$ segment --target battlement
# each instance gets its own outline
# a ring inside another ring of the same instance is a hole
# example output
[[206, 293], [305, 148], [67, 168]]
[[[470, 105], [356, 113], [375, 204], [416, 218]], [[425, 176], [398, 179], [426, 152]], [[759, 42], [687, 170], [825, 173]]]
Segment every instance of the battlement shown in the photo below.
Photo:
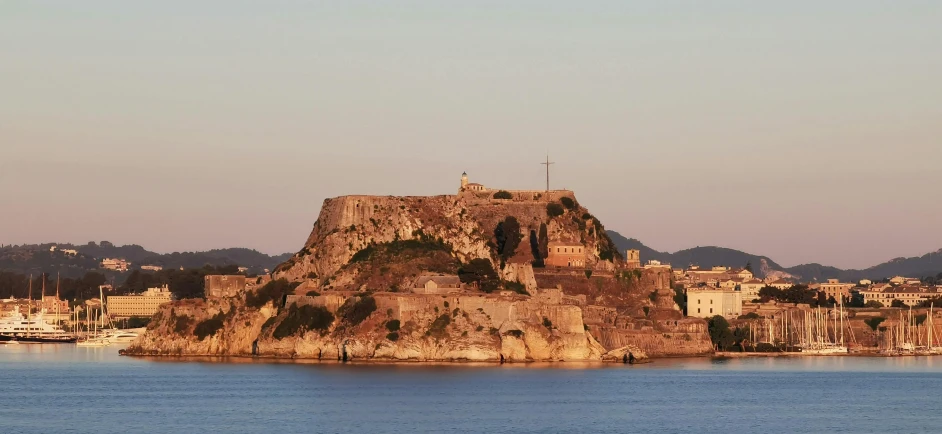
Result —
[[[457, 196], [472, 204], [491, 203], [496, 204], [512, 202], [535, 202], [546, 203], [559, 201], [563, 197], [568, 197], [574, 200], [576, 195], [570, 190], [489, 190], [482, 191], [461, 190]], [[511, 198], [502, 198], [503, 195], [497, 193], [508, 193]]]

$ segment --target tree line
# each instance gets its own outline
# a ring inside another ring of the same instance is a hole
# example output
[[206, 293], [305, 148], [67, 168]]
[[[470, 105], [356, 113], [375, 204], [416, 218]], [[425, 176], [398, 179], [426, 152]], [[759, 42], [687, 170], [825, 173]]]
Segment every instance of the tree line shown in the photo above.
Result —
[[[214, 266], [207, 266], [201, 268], [179, 269], [166, 269], [154, 272], [150, 271], [134, 270], [130, 272], [124, 282], [116, 285], [107, 295], [124, 295], [140, 293], [149, 288], [167, 285], [175, 299], [200, 298], [204, 296], [204, 279], [206, 275], [219, 274], [238, 274], [238, 265]], [[32, 298], [39, 299], [44, 295], [56, 295], [57, 275], [49, 273], [41, 273], [31, 278], [26, 274], [0, 270], [0, 298], [28, 298], [32, 287]], [[89, 271], [81, 277], [59, 277], [58, 282], [58, 292], [61, 299], [77, 302], [99, 297], [99, 286], [109, 283], [105, 275], [99, 272]]]

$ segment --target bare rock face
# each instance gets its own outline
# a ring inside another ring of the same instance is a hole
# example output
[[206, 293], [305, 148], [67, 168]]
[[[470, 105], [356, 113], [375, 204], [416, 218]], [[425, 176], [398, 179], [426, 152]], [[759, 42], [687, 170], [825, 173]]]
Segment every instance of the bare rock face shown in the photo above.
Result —
[[[175, 302], [162, 308], [152, 319], [146, 331], [128, 347], [128, 352], [149, 355], [234, 355], [251, 354], [253, 344], [264, 322], [274, 314], [275, 310], [270, 303], [257, 310], [242, 309], [242, 300], [228, 298], [212, 301], [208, 303], [201, 300], [186, 300]], [[203, 339], [196, 338], [197, 326], [215, 318], [220, 320], [220, 327]]]
[[[162, 310], [146, 333], [129, 347], [128, 353], [147, 355], [201, 355], [206, 356], [253, 355], [259, 356], [348, 360], [449, 361], [577, 361], [600, 360], [605, 350], [584, 328], [581, 311], [577, 306], [548, 304], [529, 297], [485, 295], [424, 296], [383, 293], [372, 296], [377, 308], [359, 324], [345, 324], [338, 309], [332, 312], [339, 317], [324, 330], [303, 330], [291, 336], [276, 338], [273, 332], [286, 317], [284, 313], [275, 316], [270, 303], [257, 310], [246, 308], [239, 300], [229, 299], [209, 306], [201, 302], [176, 302]], [[293, 305], [311, 305], [327, 309], [331, 304], [328, 296], [296, 297]], [[224, 317], [222, 327], [213, 334], [200, 338], [197, 331], [201, 325], [220, 315]]]
[[[579, 205], [559, 216], [552, 217], [547, 214], [547, 206], [563, 197], [576, 201], [571, 192], [550, 192], [544, 196], [540, 193], [508, 200], [495, 199], [489, 195], [468, 194], [420, 197], [345, 196], [326, 200], [304, 248], [276, 269], [274, 277], [297, 281], [308, 280], [307, 288], [358, 290], [362, 289], [346, 286], [356, 280], [349, 274], [355, 271], [345, 267], [360, 252], [369, 247], [406, 240], [420, 240], [438, 242], [448, 246], [451, 254], [458, 263], [467, 263], [474, 259], [489, 259], [506, 280], [522, 282], [529, 288], [536, 288], [535, 281], [522, 264], [528, 265], [533, 258], [529, 239], [546, 230], [548, 242], [561, 241], [584, 243], [587, 253], [587, 267], [611, 271], [615, 267], [610, 260], [601, 260], [602, 256], [616, 258], [621, 257], [599, 222]], [[493, 247], [494, 231], [500, 222], [511, 217], [518, 221], [520, 243], [507, 266], [502, 268]], [[402, 282], [388, 282], [390, 286]]]

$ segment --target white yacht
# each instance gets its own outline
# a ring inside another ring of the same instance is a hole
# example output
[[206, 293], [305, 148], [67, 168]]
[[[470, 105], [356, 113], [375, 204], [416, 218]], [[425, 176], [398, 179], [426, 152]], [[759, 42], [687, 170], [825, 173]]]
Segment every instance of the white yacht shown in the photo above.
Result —
[[113, 343], [128, 343], [134, 341], [139, 335], [138, 330], [116, 329], [108, 329], [100, 331], [103, 333], [103, 337]]
[[76, 338], [71, 334], [62, 330], [60, 327], [50, 324], [44, 320], [45, 309], [35, 315], [23, 315], [19, 310], [19, 306], [17, 306], [7, 316], [0, 320], [0, 341], [12, 341], [40, 343], [68, 343], [75, 342]]

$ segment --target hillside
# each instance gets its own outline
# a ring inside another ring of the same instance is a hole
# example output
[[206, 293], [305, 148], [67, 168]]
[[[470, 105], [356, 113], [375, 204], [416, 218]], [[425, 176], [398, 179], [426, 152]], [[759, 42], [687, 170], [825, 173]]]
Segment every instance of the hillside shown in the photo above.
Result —
[[732, 249], [712, 246], [691, 248], [671, 253], [658, 251], [646, 246], [637, 239], [629, 239], [614, 231], [608, 231], [609, 236], [622, 253], [627, 249], [638, 249], [643, 263], [653, 259], [679, 267], [685, 268], [691, 265], [698, 265], [702, 267], [724, 266], [743, 267], [750, 263], [757, 274], [762, 275], [761, 268], [764, 260], [772, 270], [782, 270], [782, 267], [767, 257], [747, 253]]
[[[240, 248], [217, 249], [201, 252], [178, 252], [163, 254], [150, 251], [139, 245], [129, 245], [117, 246], [107, 241], [79, 245], [46, 243], [42, 244], [17, 245], [0, 247], [0, 271], [8, 271], [26, 274], [59, 273], [64, 277], [80, 277], [90, 271], [104, 272], [100, 267], [100, 259], [105, 258], [121, 258], [132, 262], [131, 270], [136, 269], [143, 265], [157, 265], [167, 268], [199, 268], [205, 266], [218, 266], [235, 265], [248, 267], [254, 272], [261, 272], [265, 269], [271, 270], [291, 256], [287, 254], [272, 256], [250, 249]], [[77, 250], [77, 254], [73, 256], [63, 253], [65, 249]], [[119, 273], [108, 272], [110, 278], [113, 273], [119, 281], [123, 279]], [[50, 246], [57, 246], [57, 251], [50, 251]]]
[[638, 240], [627, 238], [614, 231], [608, 231], [608, 235], [622, 253], [627, 249], [638, 249], [644, 262], [651, 259], [669, 263], [676, 267], [686, 267], [692, 264], [703, 267], [722, 266], [741, 267], [750, 262], [758, 276], [764, 277], [763, 264], [767, 264], [768, 269], [787, 273], [805, 281], [821, 281], [831, 278], [837, 278], [843, 281], [857, 281], [863, 279], [879, 280], [896, 276], [918, 277], [935, 276], [942, 272], [942, 249], [918, 257], [898, 258], [864, 269], [845, 269], [813, 263], [799, 265], [792, 267], [783, 267], [768, 257], [720, 247], [698, 247], [682, 250], [672, 253], [658, 251], [647, 246]]
[[618, 360], [645, 355], [692, 355], [712, 352], [705, 321], [685, 318], [676, 306], [667, 270], [629, 270], [601, 223], [567, 191], [488, 191], [478, 185], [470, 185], [455, 195], [394, 197], [386, 196], [343, 196], [326, 200], [303, 248], [274, 270], [271, 283], [249, 289], [245, 295], [173, 302], [156, 315], [150, 329], [128, 352], [149, 355], [256, 355], [279, 357], [437, 361], [483, 361]]
[[825, 266], [818, 264], [805, 264], [785, 269], [790, 273], [800, 275], [806, 279], [815, 279], [840, 278], [846, 281], [856, 281], [862, 279], [882, 279], [897, 276], [917, 277], [938, 276], [942, 271], [942, 249], [921, 256], [906, 258], [898, 258], [862, 270], [854, 269], [845, 270], [834, 267]]

